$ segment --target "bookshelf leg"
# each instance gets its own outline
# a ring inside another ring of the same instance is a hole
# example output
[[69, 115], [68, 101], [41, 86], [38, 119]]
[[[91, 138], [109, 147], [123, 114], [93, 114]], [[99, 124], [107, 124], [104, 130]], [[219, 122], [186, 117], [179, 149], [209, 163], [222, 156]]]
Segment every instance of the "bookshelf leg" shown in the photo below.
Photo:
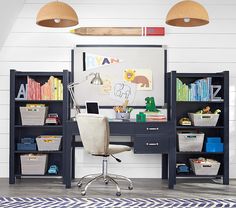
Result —
[[227, 177], [223, 177], [223, 184], [225, 185], [229, 185], [229, 178]]
[[168, 179], [168, 154], [162, 154], [162, 179]]
[[15, 177], [10, 177], [9, 180], [9, 184], [15, 184]]
[[169, 154], [169, 185], [168, 183], [169, 189], [173, 189], [175, 184], [176, 184], [176, 169], [175, 165], [176, 167], [175, 151], [171, 152]]

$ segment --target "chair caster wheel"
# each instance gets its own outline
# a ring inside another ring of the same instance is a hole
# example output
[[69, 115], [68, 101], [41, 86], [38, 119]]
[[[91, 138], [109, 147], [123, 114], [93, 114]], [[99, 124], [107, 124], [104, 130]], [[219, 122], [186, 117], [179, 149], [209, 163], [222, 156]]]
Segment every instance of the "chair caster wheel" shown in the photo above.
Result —
[[82, 183], [81, 182], [76, 185], [80, 188], [81, 186], [82, 188]]
[[121, 192], [116, 192], [116, 196], [121, 196]]
[[106, 185], [109, 183], [109, 180], [105, 179], [104, 182]]
[[86, 194], [85, 190], [84, 192], [83, 190], [81, 193], [82, 196], [85, 196]]
[[129, 191], [130, 190], [133, 190], [133, 186], [128, 186]]

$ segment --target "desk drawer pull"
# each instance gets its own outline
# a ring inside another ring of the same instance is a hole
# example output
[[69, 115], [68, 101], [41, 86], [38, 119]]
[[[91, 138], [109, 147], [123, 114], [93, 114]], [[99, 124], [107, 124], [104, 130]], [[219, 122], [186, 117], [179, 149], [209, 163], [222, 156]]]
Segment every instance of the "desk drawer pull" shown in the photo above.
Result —
[[146, 146], [158, 146], [160, 144], [157, 142], [155, 143], [146, 143]]
[[156, 127], [147, 127], [146, 130], [149, 131], [158, 131], [160, 129]]

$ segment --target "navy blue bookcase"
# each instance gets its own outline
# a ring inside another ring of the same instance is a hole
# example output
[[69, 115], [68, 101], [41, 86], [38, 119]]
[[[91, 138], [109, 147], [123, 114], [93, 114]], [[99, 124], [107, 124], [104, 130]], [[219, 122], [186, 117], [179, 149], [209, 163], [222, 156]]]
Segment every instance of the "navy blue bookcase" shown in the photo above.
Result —
[[[12, 70], [10, 72], [10, 133], [9, 170], [9, 183], [14, 185], [16, 178], [20, 178], [23, 176], [38, 176], [36, 175], [23, 175], [21, 172], [20, 155], [25, 154], [33, 153], [34, 154], [48, 154], [48, 167], [53, 164], [58, 165], [59, 171], [56, 177], [60, 176], [60, 177], [64, 178], [64, 163], [63, 163], [65, 155], [65, 137], [64, 139], [65, 131], [65, 125], [63, 125], [69, 118], [69, 99], [67, 87], [69, 83], [70, 79], [70, 74], [66, 69], [62, 72], [23, 72]], [[27, 84], [27, 76], [31, 77], [42, 84], [48, 80], [50, 76], [54, 76], [62, 80], [63, 86], [63, 100], [20, 100], [16, 99], [19, 89], [21, 84]], [[37, 103], [44, 104], [49, 107], [49, 113], [57, 113], [61, 120], [61, 124], [56, 126], [51, 125], [35, 126], [36, 125], [28, 126], [23, 126], [21, 123], [20, 106], [24, 106], [28, 103]], [[21, 151], [17, 150], [16, 146], [17, 142], [20, 142], [20, 139], [24, 137], [36, 137], [40, 135], [62, 135], [61, 148], [57, 151]], [[46, 172], [44, 176], [49, 176]]]
[[[176, 141], [174, 141], [176, 148], [176, 163], [185, 163], [190, 166], [189, 162], [189, 158], [195, 158], [202, 157], [216, 160], [220, 162], [221, 164], [218, 175], [206, 175], [200, 176], [196, 175], [192, 172], [189, 174], [176, 174], [176, 178], [186, 178], [193, 177], [200, 178], [198, 177], [211, 178], [223, 178], [223, 184], [229, 184], [229, 72], [225, 71], [220, 73], [176, 73], [176, 71], [171, 71], [173, 72], [168, 73], [169, 86], [171, 89], [171, 95], [169, 99], [171, 103], [171, 111], [176, 121], [175, 125]], [[176, 79], [178, 78], [184, 83], [189, 84], [199, 79], [205, 78], [210, 76], [212, 80], [212, 84], [217, 85], [221, 85], [222, 88], [218, 95], [222, 97], [222, 100], [216, 101], [176, 101]], [[194, 131], [192, 130], [205, 133], [205, 137], [221, 137], [224, 145], [224, 150], [222, 153], [206, 152], [204, 150], [200, 152], [178, 152], [178, 143], [177, 132], [180, 131]], [[203, 126], [183, 126], [179, 125], [178, 121], [183, 117], [188, 117], [188, 112], [194, 112], [205, 107], [209, 106], [213, 109], [220, 109], [221, 113], [218, 122], [216, 126], [209, 127]]]

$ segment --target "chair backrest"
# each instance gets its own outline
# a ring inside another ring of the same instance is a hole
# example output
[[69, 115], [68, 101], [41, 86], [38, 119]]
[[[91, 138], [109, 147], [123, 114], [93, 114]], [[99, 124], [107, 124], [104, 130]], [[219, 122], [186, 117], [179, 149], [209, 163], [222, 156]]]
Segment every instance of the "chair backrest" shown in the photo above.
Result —
[[83, 114], [77, 113], [76, 118], [80, 134], [81, 139], [85, 150], [89, 153], [95, 155], [107, 155], [108, 148], [109, 144], [109, 139], [110, 135], [109, 128], [109, 124], [108, 120], [105, 116], [94, 114]]

